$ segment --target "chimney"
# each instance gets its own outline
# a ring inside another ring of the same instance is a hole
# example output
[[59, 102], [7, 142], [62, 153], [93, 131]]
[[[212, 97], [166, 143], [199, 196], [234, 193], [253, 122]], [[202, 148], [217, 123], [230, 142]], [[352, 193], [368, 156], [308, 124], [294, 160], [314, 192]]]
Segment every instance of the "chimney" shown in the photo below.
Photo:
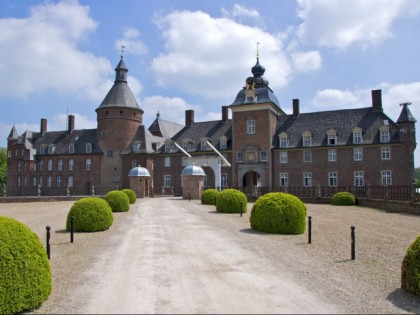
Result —
[[185, 124], [186, 126], [190, 126], [194, 124], [194, 110], [186, 110], [185, 113]]
[[69, 134], [70, 132], [71, 134], [74, 129], [75, 121], [75, 116], [73, 115], [69, 115], [68, 118], [68, 130]]
[[47, 130], [47, 119], [43, 118], [41, 118], [41, 121], [40, 132], [42, 136]]
[[293, 117], [298, 117], [300, 113], [299, 106], [299, 99], [293, 99]]
[[228, 106], [222, 106], [222, 121], [225, 122], [228, 120]]
[[374, 111], [382, 111], [382, 100], [381, 91], [380, 89], [378, 90], [373, 90], [371, 91], [372, 95], [372, 106]]

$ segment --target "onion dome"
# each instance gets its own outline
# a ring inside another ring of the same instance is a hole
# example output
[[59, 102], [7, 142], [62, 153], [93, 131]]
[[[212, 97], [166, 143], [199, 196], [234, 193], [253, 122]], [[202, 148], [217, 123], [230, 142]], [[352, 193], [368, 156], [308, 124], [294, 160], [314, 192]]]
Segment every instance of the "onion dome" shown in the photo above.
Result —
[[256, 62], [255, 66], [253, 66], [251, 70], [253, 74], [254, 78], [258, 78], [264, 75], [265, 71], [265, 67], [259, 64], [259, 58], [257, 58], [257, 62]]

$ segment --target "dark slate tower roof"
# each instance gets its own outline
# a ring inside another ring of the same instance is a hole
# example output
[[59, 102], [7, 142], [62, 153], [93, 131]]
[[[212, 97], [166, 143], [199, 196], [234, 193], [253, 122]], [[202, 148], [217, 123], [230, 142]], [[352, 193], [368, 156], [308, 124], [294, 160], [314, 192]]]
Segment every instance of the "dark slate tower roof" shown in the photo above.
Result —
[[113, 107], [120, 107], [133, 108], [142, 111], [139, 106], [127, 83], [127, 75], [128, 69], [127, 69], [122, 56], [121, 55], [121, 59], [115, 70], [116, 72], [116, 76], [114, 84], [98, 108]]
[[408, 108], [409, 103], [406, 103], [402, 104], [403, 108], [397, 121], [397, 123], [412, 122], [416, 122], [416, 120]]
[[265, 67], [259, 63], [259, 58], [257, 55], [257, 60], [256, 64], [252, 67], [251, 71], [254, 77], [248, 77], [246, 80], [246, 85], [237, 95], [234, 101], [230, 106], [240, 105], [249, 103], [246, 98], [246, 94], [245, 91], [249, 88], [255, 89], [256, 100], [252, 102], [253, 104], [266, 103], [270, 102], [274, 104], [280, 108], [278, 100], [269, 86], [269, 82], [263, 76], [265, 72]]
[[18, 134], [16, 129], [14, 125], [7, 139], [10, 140], [14, 139], [18, 139]]

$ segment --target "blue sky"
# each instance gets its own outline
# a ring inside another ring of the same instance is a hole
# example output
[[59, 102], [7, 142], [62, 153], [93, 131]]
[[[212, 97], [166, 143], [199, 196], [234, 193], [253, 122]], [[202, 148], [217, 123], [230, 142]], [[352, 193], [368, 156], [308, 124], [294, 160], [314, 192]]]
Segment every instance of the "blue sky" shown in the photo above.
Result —
[[[102, 1], [96, 0], [53, 1], [1, 0], [0, 5], [0, 147], [6, 147], [6, 138], [14, 124], [21, 135], [25, 130], [38, 131], [41, 117], [48, 119], [48, 131], [66, 129], [66, 113], [75, 115], [75, 129], [96, 128], [96, 109], [112, 86], [121, 46], [125, 46], [124, 59], [129, 70], [128, 83], [144, 112], [144, 125], [149, 126], [159, 111], [163, 119], [184, 123], [185, 109], [194, 109], [196, 121], [221, 119], [221, 106], [232, 104], [256, 60], [256, 42], [259, 42], [260, 63], [266, 67], [265, 75], [285, 112], [292, 113], [292, 98], [299, 98], [301, 112], [308, 112], [371, 106], [371, 89], [382, 89], [384, 111], [393, 121], [397, 120], [401, 110], [400, 103], [411, 102], [410, 111], [420, 121], [420, 0], [312, 0], [255, 1], [137, 0]], [[415, 166], [420, 167], [420, 154], [416, 151]], [[416, 142], [420, 142], [420, 131]]]

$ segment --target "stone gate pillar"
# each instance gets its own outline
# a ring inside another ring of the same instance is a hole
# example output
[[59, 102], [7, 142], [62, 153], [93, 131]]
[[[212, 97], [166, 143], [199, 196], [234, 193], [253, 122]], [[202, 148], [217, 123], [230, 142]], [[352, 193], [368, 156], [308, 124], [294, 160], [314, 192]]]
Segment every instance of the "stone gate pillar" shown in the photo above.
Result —
[[146, 168], [138, 166], [130, 170], [129, 175], [128, 173], [129, 179], [129, 183], [130, 189], [132, 189], [136, 194], [138, 198], [143, 198], [149, 196], [149, 188], [148, 181], [150, 177], [150, 173], [149, 172]]
[[198, 166], [192, 165], [184, 168], [181, 175], [182, 176], [183, 192], [183, 199], [201, 199], [201, 196], [204, 185], [204, 181], [205, 173], [203, 169]]

